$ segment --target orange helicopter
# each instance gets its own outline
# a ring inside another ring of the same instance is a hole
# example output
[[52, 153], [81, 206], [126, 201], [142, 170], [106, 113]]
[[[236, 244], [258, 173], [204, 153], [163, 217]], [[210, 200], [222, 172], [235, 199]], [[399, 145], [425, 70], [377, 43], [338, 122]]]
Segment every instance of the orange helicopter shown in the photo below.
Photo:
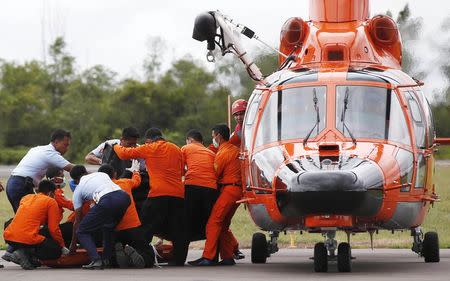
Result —
[[[430, 206], [438, 199], [433, 182], [435, 167], [434, 153], [438, 144], [450, 144], [450, 139], [436, 139], [431, 108], [420, 86], [424, 84], [401, 71], [402, 43], [398, 28], [394, 20], [384, 14], [369, 18], [369, 0], [310, 0], [310, 21], [296, 17], [288, 19], [281, 29], [279, 53], [279, 70], [265, 78], [240, 44], [236, 31], [250, 38], [260, 39], [253, 31], [217, 11], [200, 14], [195, 21], [193, 39], [207, 41], [208, 61], [214, 61], [214, 50], [217, 45], [224, 55], [232, 52], [243, 62], [251, 78], [257, 82], [249, 101], [243, 126], [241, 152], [244, 197], [240, 202], [245, 203], [254, 222], [263, 230], [269, 232], [269, 241], [263, 233], [255, 233], [252, 240], [251, 259], [253, 263], [265, 263], [267, 258], [278, 250], [277, 241], [279, 233], [288, 230], [299, 230], [322, 234], [326, 241], [315, 244], [313, 261], [315, 272], [327, 272], [329, 260], [336, 260], [339, 272], [351, 272], [351, 257], [350, 237], [352, 233], [369, 232], [372, 241], [373, 233], [379, 230], [410, 230], [413, 241], [412, 250], [424, 258], [425, 262], [439, 262], [439, 242], [437, 232], [422, 233], [421, 226]], [[337, 231], [347, 232], [348, 241], [337, 244], [335, 237]]]

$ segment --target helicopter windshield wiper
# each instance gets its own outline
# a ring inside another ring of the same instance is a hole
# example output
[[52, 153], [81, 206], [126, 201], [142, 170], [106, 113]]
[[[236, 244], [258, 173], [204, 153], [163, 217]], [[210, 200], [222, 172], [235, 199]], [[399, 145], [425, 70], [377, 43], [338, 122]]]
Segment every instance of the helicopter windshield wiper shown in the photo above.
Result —
[[343, 131], [345, 137], [345, 129], [347, 129], [347, 131], [349, 134], [351, 138], [353, 143], [356, 145], [356, 140], [352, 133], [348, 127], [345, 122], [345, 115], [348, 108], [349, 93], [349, 89], [347, 86], [346, 88], [344, 100], [344, 106], [341, 115], [341, 121], [343, 125], [342, 133]]
[[314, 108], [316, 112], [316, 122], [312, 129], [309, 132], [303, 141], [303, 145], [305, 146], [307, 142], [315, 128], [317, 128], [317, 132], [316, 135], [320, 134], [319, 133], [320, 116], [318, 104], [318, 100], [315, 87], [314, 89], [313, 87], [313, 96]]

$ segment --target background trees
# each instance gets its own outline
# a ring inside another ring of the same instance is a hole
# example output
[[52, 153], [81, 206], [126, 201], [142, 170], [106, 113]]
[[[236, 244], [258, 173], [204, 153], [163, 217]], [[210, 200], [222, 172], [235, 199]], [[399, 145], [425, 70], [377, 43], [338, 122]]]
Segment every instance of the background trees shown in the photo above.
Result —
[[[220, 60], [213, 71], [207, 70], [199, 63], [188, 57], [177, 60], [167, 65], [163, 63], [167, 46], [162, 38], [156, 37], [149, 40], [149, 52], [143, 62], [145, 79], [127, 78], [119, 81], [115, 72], [100, 65], [80, 70], [76, 66], [76, 60], [68, 51], [63, 37], [57, 37], [50, 47], [48, 63], [34, 60], [22, 64], [0, 60], [0, 155], [11, 155], [11, 151], [16, 151], [18, 161], [29, 146], [48, 143], [51, 131], [56, 128], [65, 128], [73, 133], [72, 146], [67, 157], [73, 161], [81, 161], [84, 155], [105, 139], [119, 137], [122, 127], [135, 126], [142, 134], [151, 126], [161, 127], [168, 139], [182, 146], [186, 131], [192, 128], [200, 129], [208, 142], [210, 137], [210, 129], [213, 124], [226, 121], [227, 96], [232, 93], [234, 98], [248, 98], [254, 86], [243, 67], [233, 58]], [[440, 36], [446, 36], [444, 42], [433, 44], [433, 51], [442, 54], [436, 67], [440, 70], [448, 86], [441, 92], [437, 92], [432, 104], [438, 136], [450, 136], [450, 86], [450, 48], [448, 43], [450, 26], [450, 19], [443, 23]], [[422, 24], [420, 18], [412, 17], [407, 5], [397, 18], [404, 45], [403, 67], [407, 73], [423, 80], [427, 74], [416, 55], [418, 41]], [[277, 70], [277, 55], [260, 51], [255, 60], [265, 76]]]

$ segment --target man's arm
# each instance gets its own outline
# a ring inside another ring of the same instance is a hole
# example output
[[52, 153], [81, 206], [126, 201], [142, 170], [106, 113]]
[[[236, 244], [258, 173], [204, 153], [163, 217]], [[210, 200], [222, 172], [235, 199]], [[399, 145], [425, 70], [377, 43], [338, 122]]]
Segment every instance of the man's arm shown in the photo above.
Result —
[[61, 248], [65, 247], [64, 241], [62, 235], [59, 225], [59, 220], [60, 222], [58, 203], [57, 205], [56, 201], [52, 200], [52, 201], [48, 208], [48, 221], [47, 223], [49, 231], [51, 236], [61, 247]]
[[150, 145], [143, 145], [136, 147], [126, 147], [118, 145], [114, 145], [114, 150], [118, 157], [123, 160], [133, 159], [142, 158], [144, 159], [149, 156], [147, 154], [152, 152], [149, 146]]
[[62, 168], [64, 169], [64, 170], [68, 172], [70, 172], [74, 166], [72, 163], [70, 163]]
[[72, 238], [69, 249], [69, 254], [73, 254], [76, 252], [77, 246], [77, 237], [76, 233], [77, 231], [82, 218], [82, 209], [81, 207], [75, 210], [75, 217], [73, 225], [72, 236]]
[[91, 152], [89, 152], [85, 157], [85, 162], [89, 164], [96, 165], [101, 165], [102, 163], [102, 159], [98, 157]]

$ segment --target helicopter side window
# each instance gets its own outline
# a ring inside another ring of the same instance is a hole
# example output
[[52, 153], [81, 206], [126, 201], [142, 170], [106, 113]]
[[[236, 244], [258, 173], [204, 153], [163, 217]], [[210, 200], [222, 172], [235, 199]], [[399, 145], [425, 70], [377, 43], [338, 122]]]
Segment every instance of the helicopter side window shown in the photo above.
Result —
[[245, 146], [248, 150], [251, 144], [251, 138], [253, 133], [253, 129], [254, 121], [256, 117], [261, 99], [261, 91], [256, 91], [256, 89], [253, 93], [253, 97], [250, 101], [249, 109], [247, 111], [246, 118], [244, 124], [245, 124], [244, 131], [244, 140]]
[[422, 153], [420, 153], [418, 154], [417, 163], [417, 170], [415, 184], [415, 188], [424, 188], [426, 179], [427, 168], [426, 163], [426, 159]]
[[403, 186], [401, 187], [400, 191], [403, 192], [409, 192], [411, 188], [412, 179], [413, 175], [413, 166], [414, 160], [413, 155], [412, 153], [408, 151], [403, 149], [399, 149], [395, 157], [400, 167], [400, 181]]
[[364, 86], [337, 86], [336, 90], [337, 94], [336, 103], [336, 128], [343, 133], [346, 138], [352, 135], [357, 138], [387, 139], [387, 131], [386, 126], [388, 123], [390, 111], [387, 111], [387, 103], [390, 103], [390, 98], [391, 92], [387, 88]]
[[257, 147], [268, 143], [277, 141], [277, 131], [278, 133], [277, 124], [278, 105], [277, 104], [278, 100], [277, 96], [277, 92], [271, 92], [269, 99], [266, 104], [260, 122], [258, 126], [258, 130], [255, 141], [255, 147]]
[[406, 121], [402, 108], [396, 95], [392, 93], [391, 98], [390, 121], [388, 139], [392, 141], [404, 144], [411, 146], [411, 141]]
[[326, 98], [326, 89], [325, 85], [320, 87], [306, 87], [294, 88], [283, 90], [282, 95], [281, 112], [282, 112], [280, 125], [281, 123], [281, 140], [304, 138], [311, 132], [310, 137], [312, 138], [316, 136], [325, 128]]
[[421, 110], [418, 103], [413, 94], [409, 92], [405, 92], [405, 97], [407, 101], [410, 113], [410, 116], [412, 120], [416, 144], [417, 148], [425, 148], [425, 128], [422, 116]]
[[420, 91], [416, 91], [416, 93], [419, 98], [422, 102], [421, 102], [427, 125], [427, 147], [430, 147], [434, 145], [435, 131], [434, 120], [431, 108], [429, 104], [428, 100], [425, 96], [422, 91], [418, 90]]

